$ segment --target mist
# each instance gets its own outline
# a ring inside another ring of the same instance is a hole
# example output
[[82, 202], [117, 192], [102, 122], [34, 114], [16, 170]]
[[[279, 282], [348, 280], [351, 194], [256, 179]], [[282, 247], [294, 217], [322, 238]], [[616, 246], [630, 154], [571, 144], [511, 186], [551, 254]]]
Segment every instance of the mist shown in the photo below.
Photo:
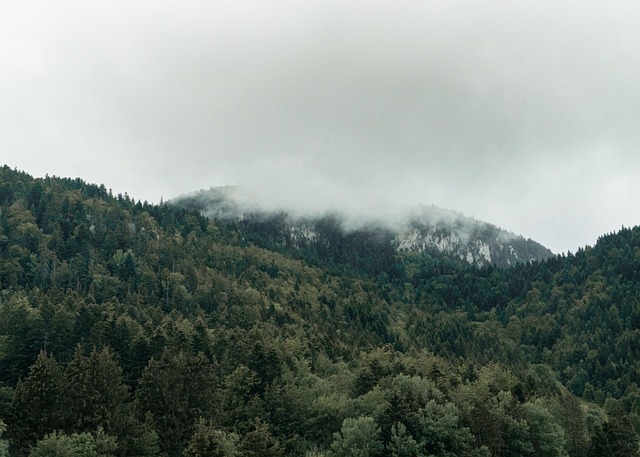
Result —
[[[172, 205], [195, 209], [211, 219], [224, 221], [265, 220], [276, 218], [285, 221], [289, 226], [314, 225], [322, 219], [330, 218], [346, 234], [356, 231], [379, 229], [399, 234], [442, 229], [446, 232], [455, 232], [465, 243], [478, 238], [478, 233], [490, 227], [495, 227], [496, 241], [507, 243], [522, 236], [500, 227], [496, 227], [488, 221], [480, 221], [458, 212], [432, 205], [405, 205], [382, 199], [377, 201], [369, 200], [367, 204], [358, 204], [357, 199], [343, 197], [335, 201], [317, 199], [313, 205], [307, 204], [310, 200], [289, 195], [274, 199], [269, 193], [258, 194], [255, 190], [237, 186], [222, 186], [182, 195], [167, 202]], [[353, 202], [354, 206], [346, 205]]]
[[482, 4], [468, 0], [444, 2], [285, 1], [195, 2], [154, 1], [93, 3], [71, 0], [60, 5], [38, 0], [3, 4], [0, 16], [0, 143], [5, 163], [36, 175], [78, 176], [151, 203], [211, 186], [239, 185], [264, 207], [320, 212], [332, 209], [349, 214], [382, 212], [397, 205], [436, 205], [488, 221], [537, 240], [559, 253], [593, 243], [601, 234], [640, 222], [640, 209], [637, 205], [640, 135], [636, 126], [640, 113], [640, 50], [640, 6], [632, 2], [563, 1], [513, 2], [500, 0]]

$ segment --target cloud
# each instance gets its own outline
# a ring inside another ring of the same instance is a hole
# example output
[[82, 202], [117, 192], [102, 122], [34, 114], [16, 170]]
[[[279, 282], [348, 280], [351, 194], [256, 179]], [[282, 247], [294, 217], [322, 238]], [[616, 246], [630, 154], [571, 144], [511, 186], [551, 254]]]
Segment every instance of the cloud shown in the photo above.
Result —
[[140, 198], [155, 201], [212, 185], [242, 184], [266, 202], [313, 207], [339, 205], [352, 208], [374, 206], [385, 199], [411, 204], [433, 203], [485, 219], [538, 240], [560, 251], [593, 242], [600, 232], [639, 222], [630, 196], [640, 190], [633, 177], [638, 170], [640, 91], [636, 88], [640, 73], [640, 7], [633, 2], [559, 1], [410, 1], [386, 2], [288, 1], [260, 2], [253, 0], [178, 3], [174, 1], [90, 2], [71, 0], [55, 4], [43, 1], [5, 2], [0, 13], [0, 99], [0, 142], [6, 162], [36, 174], [78, 175]]

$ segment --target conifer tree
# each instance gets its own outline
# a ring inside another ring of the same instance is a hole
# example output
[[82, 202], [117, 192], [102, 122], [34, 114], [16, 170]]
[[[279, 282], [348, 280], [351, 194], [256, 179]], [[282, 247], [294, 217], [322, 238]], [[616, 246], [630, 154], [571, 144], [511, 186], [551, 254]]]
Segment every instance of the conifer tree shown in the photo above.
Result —
[[128, 386], [124, 384], [122, 370], [114, 358], [114, 354], [109, 348], [105, 347], [99, 350], [94, 348], [88, 356], [84, 355], [80, 346], [77, 346], [74, 356], [68, 365], [65, 372], [66, 384], [66, 418], [69, 429], [78, 432], [95, 431], [102, 426], [106, 434], [120, 438], [125, 434], [130, 420], [129, 407], [130, 394]]
[[16, 448], [22, 449], [32, 445], [47, 434], [63, 428], [63, 411], [65, 407], [64, 390], [64, 379], [62, 370], [58, 365], [54, 357], [43, 350], [29, 370], [29, 374], [24, 380], [20, 380], [16, 386], [11, 407], [11, 414], [12, 420], [10, 430]]
[[203, 354], [193, 355], [180, 351], [165, 350], [159, 358], [152, 358], [142, 374], [136, 394], [136, 400], [139, 413], [143, 414], [150, 413], [156, 425], [156, 430], [159, 436], [162, 450], [171, 455], [181, 452], [192, 435], [195, 423], [198, 418], [212, 419], [217, 417], [219, 405], [218, 380], [211, 363]]

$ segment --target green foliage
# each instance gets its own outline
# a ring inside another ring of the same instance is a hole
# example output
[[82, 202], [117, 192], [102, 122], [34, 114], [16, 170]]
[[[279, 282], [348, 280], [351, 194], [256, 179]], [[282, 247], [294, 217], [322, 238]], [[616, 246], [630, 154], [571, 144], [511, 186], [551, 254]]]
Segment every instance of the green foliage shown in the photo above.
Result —
[[153, 425], [151, 413], [147, 413], [144, 422], [133, 421], [130, 428], [130, 435], [126, 437], [124, 443], [120, 446], [127, 456], [136, 457], [160, 457], [164, 455], [161, 451], [159, 437]]
[[334, 434], [334, 440], [331, 446], [331, 456], [340, 457], [372, 457], [380, 455], [383, 450], [383, 444], [380, 438], [380, 429], [377, 425], [372, 417], [364, 416], [357, 418], [347, 418], [343, 422], [340, 432]]
[[[451, 258], [430, 254], [399, 254], [390, 248], [389, 233], [375, 227], [345, 232], [334, 216], [315, 222], [316, 240], [305, 245], [288, 232], [285, 215], [236, 221], [208, 219], [194, 211], [165, 204], [149, 205], [78, 180], [49, 177], [38, 179], [5, 167], [0, 168], [0, 418], [6, 425], [12, 455], [101, 455], [105, 456], [252, 455], [530, 456], [637, 455], [640, 420], [640, 299], [640, 228], [626, 229], [602, 237], [593, 248], [511, 268], [478, 268]], [[0, 437], [0, 456], [7, 453], [7, 438]]]
[[6, 426], [4, 422], [0, 420], [0, 457], [9, 457], [9, 443], [5, 438], [4, 440], [3, 436], [6, 431]]
[[88, 433], [74, 434], [68, 435], [58, 432], [47, 435], [41, 439], [29, 453], [29, 457], [98, 457], [95, 438]]
[[267, 424], [256, 418], [254, 425], [254, 429], [245, 435], [239, 446], [240, 454], [244, 457], [278, 457], [283, 455], [283, 451], [277, 438], [272, 435]]
[[108, 435], [104, 430], [102, 426], [99, 426], [96, 431], [94, 437], [96, 450], [98, 457], [114, 457], [114, 455], [118, 449], [118, 445], [116, 437]]
[[94, 348], [88, 356], [83, 355], [81, 348], [77, 347], [75, 355], [67, 366], [65, 375], [67, 380], [66, 391], [66, 404], [67, 422], [72, 430], [82, 431], [87, 430], [95, 430], [103, 426], [105, 432], [118, 437], [124, 435], [127, 427], [129, 392], [129, 388], [124, 384], [122, 371], [117, 363], [111, 350], [107, 348], [99, 350]]
[[636, 432], [628, 419], [624, 417], [615, 417], [607, 421], [597, 431], [593, 438], [589, 453], [590, 456], [630, 456], [635, 457], [640, 455], [640, 441]]
[[55, 359], [45, 351], [42, 351], [35, 362], [30, 368], [28, 376], [23, 380], [19, 381], [14, 393], [13, 402], [11, 406], [11, 433], [14, 443], [19, 447], [29, 447], [46, 435], [62, 428], [65, 412], [65, 382], [62, 369], [58, 365]]
[[408, 433], [404, 423], [398, 422], [391, 426], [391, 436], [389, 444], [387, 444], [386, 449], [391, 457], [411, 457], [419, 455], [419, 446], [415, 439]]
[[213, 425], [203, 419], [199, 419], [195, 426], [194, 432], [183, 455], [190, 457], [234, 457], [240, 455], [237, 449], [239, 442], [239, 437], [235, 433], [231, 433], [218, 429]]
[[158, 359], [152, 358], [142, 374], [136, 396], [139, 410], [151, 413], [159, 436], [162, 450], [171, 455], [179, 453], [185, 446], [192, 434], [195, 421], [199, 418], [217, 418], [219, 405], [218, 384], [213, 365], [203, 354], [192, 355], [181, 351], [177, 352], [166, 350]]
[[2, 362], [0, 366], [0, 375], [5, 382], [15, 384], [20, 376], [26, 374], [31, 364], [33, 364], [44, 345], [46, 337], [45, 322], [39, 308], [31, 304], [28, 299], [21, 294], [13, 294], [4, 300], [0, 309], [0, 331], [4, 337], [3, 341]]
[[522, 407], [523, 413], [529, 429], [529, 437], [536, 455], [540, 455], [558, 457], [564, 457], [568, 455], [565, 449], [565, 440], [564, 431], [544, 405], [540, 399], [533, 402], [527, 402]]

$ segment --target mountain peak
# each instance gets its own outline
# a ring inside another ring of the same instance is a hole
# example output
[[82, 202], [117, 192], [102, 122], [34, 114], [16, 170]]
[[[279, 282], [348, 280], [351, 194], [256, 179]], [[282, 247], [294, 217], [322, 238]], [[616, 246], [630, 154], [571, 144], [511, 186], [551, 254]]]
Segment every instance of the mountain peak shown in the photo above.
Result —
[[[330, 217], [343, 233], [383, 231], [395, 250], [401, 253], [419, 252], [444, 254], [480, 266], [492, 265], [509, 266], [521, 262], [527, 262], [546, 259], [554, 253], [540, 244], [486, 222], [480, 221], [457, 212], [430, 205], [410, 207], [388, 206], [374, 213], [363, 211], [346, 212], [332, 211], [320, 212], [280, 209], [264, 209], [238, 187], [226, 186], [202, 190], [176, 198], [170, 203], [196, 210], [213, 219], [241, 222], [246, 225], [253, 225], [253, 230], [258, 230], [256, 223], [261, 223], [266, 235], [270, 238], [269, 242], [295, 247], [317, 243], [326, 227], [324, 223]], [[265, 224], [270, 225], [268, 231]]]

